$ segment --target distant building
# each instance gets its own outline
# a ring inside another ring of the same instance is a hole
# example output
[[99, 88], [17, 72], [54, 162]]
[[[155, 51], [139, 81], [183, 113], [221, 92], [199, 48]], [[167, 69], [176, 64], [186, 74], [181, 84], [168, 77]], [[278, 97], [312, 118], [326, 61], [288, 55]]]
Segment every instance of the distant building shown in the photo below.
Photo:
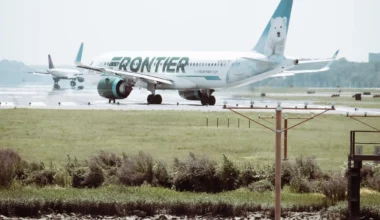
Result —
[[380, 53], [369, 53], [369, 62], [371, 63], [375, 62], [379, 62], [380, 64]]

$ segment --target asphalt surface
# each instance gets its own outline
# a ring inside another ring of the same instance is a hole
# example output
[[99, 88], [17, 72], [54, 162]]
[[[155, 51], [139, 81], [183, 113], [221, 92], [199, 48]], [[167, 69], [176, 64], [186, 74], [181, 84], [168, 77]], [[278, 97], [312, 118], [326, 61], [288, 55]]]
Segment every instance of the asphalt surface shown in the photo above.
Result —
[[[148, 105], [146, 101], [147, 96], [151, 93], [144, 89], [135, 88], [127, 99], [120, 100], [116, 100], [116, 104], [109, 104], [107, 99], [100, 97], [95, 86], [80, 86], [79, 84], [73, 88], [68, 85], [61, 85], [60, 89], [53, 88], [53, 85], [40, 85], [27, 84], [17, 87], [0, 87], [0, 109], [13, 108], [50, 109], [74, 109], [125, 110], [169, 110], [192, 111], [228, 111], [222, 107], [226, 101], [227, 106], [249, 107], [254, 100], [254, 107], [276, 107], [279, 101], [270, 100], [258, 96], [253, 100], [246, 98], [237, 98], [240, 96], [234, 92], [216, 92], [213, 94], [217, 100], [215, 106], [202, 106], [200, 101], [191, 101], [183, 99], [179, 96], [177, 91], [157, 91], [157, 93], [162, 95], [163, 101], [161, 105]], [[380, 109], [373, 109], [357, 108], [342, 106], [335, 106], [336, 111], [329, 111], [330, 114], [364, 114], [365, 112], [369, 115], [380, 115]], [[305, 95], [305, 100], [291, 101], [292, 100], [280, 101], [282, 107], [286, 107], [304, 109], [304, 103], [308, 101], [308, 108], [330, 108], [332, 105], [315, 105], [311, 102], [306, 100], [309, 96]], [[287, 110], [287, 112], [306, 113], [314, 112], [317, 113], [321, 110], [309, 110], [303, 111]], [[295, 94], [288, 93], [282, 95], [288, 97], [293, 95], [298, 96], [303, 94]], [[255, 111], [259, 112], [264, 111], [274, 111], [270, 110], [260, 109]], [[320, 97], [326, 94], [319, 93]]]

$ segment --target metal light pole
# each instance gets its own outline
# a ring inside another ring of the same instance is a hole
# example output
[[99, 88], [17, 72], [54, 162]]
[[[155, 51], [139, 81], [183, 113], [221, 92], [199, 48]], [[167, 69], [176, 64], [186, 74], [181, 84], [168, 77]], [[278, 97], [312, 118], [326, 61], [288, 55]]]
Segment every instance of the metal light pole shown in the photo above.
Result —
[[[283, 130], [287, 132], [288, 130], [308, 121], [331, 110], [335, 110], [334, 105], [330, 108], [308, 108], [306, 102], [304, 108], [292, 108], [286, 107], [282, 109], [280, 101], [276, 108], [260, 107], [254, 107], [252, 103], [250, 107], [227, 107], [227, 103], [225, 101], [223, 108], [231, 111], [269, 130], [275, 133], [275, 189], [275, 220], [281, 220], [281, 136], [282, 130], [281, 126], [282, 114], [282, 110], [325, 110], [320, 113], [294, 125]], [[257, 110], [261, 109], [262, 110], [267, 110], [274, 109], [276, 112], [276, 123], [275, 130], [249, 117], [234, 110], [234, 109], [249, 110]]]
[[275, 141], [276, 145], [275, 150], [275, 220], [280, 220], [281, 216], [281, 136], [282, 130], [281, 125], [282, 113], [282, 109], [280, 105], [280, 103], [276, 109], [276, 131], [275, 129], [276, 134]]
[[287, 160], [287, 142], [288, 130], [287, 132], [288, 124], [288, 118], [287, 114], [285, 114], [284, 119], [284, 160]]

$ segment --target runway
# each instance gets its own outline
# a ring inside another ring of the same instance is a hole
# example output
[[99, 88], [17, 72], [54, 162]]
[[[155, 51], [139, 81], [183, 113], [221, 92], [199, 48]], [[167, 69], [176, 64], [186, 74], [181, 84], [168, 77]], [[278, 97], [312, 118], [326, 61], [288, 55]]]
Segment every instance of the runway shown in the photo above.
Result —
[[[135, 88], [127, 99], [117, 100], [115, 104], [109, 104], [107, 99], [100, 97], [97, 92], [96, 87], [92, 86], [87, 86], [82, 89], [79, 87], [72, 88], [68, 86], [60, 89], [54, 89], [52, 85], [40, 85], [26, 84], [19, 87], [0, 87], [0, 109], [19, 108], [42, 109], [62, 109], [103, 110], [152, 110], [197, 111], [229, 111], [222, 108], [226, 101], [228, 106], [250, 107], [251, 101], [254, 101], [254, 106], [261, 107], [277, 107], [278, 100], [270, 100], [263, 97], [258, 97], [254, 99], [242, 98], [237, 98], [236, 94], [227, 91], [223, 92], [216, 92], [213, 94], [217, 99], [215, 106], [202, 106], [199, 101], [191, 101], [183, 99], [179, 96], [177, 91], [157, 91], [163, 98], [163, 103], [160, 105], [147, 105], [146, 98], [150, 93], [144, 89]], [[360, 108], [356, 108], [344, 106], [335, 106], [336, 110], [328, 113], [333, 114], [365, 114], [380, 115], [380, 109]], [[304, 100], [293, 100], [280, 101], [282, 107], [291, 107], [304, 108], [304, 103], [307, 102], [307, 95]], [[308, 108], [330, 108], [332, 105], [316, 105], [309, 101]], [[287, 112], [307, 113], [314, 112], [316, 113], [321, 111], [297, 111], [287, 110]], [[258, 112], [271, 110], [252, 110]], [[283, 94], [288, 97], [293, 94]]]

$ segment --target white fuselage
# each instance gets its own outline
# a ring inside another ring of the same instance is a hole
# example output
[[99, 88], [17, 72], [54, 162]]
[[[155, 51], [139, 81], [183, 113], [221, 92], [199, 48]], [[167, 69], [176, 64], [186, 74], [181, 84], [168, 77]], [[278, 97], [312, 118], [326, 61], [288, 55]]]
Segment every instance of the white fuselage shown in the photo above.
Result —
[[[133, 51], [129, 52], [116, 52], [106, 53], [96, 58], [91, 62], [91, 66], [101, 68], [140, 73], [152, 76], [173, 80], [173, 85], [163, 84], [157, 84], [155, 89], [169, 89], [176, 90], [199, 89], [216, 89], [252, 83], [265, 79], [272, 75], [288, 69], [294, 67], [294, 59], [287, 59], [282, 56], [273, 56], [268, 59], [266, 56], [252, 51], [244, 52], [194, 52], [174, 51], [170, 52], [160, 51]], [[132, 85], [146, 88], [150, 82], [145, 80], [130, 78], [126, 78]]]
[[62, 79], [74, 79], [83, 74], [79, 72], [81, 71], [70, 69], [61, 69], [56, 68], [52, 69], [48, 69], [47, 72], [50, 73], [53, 78]]

